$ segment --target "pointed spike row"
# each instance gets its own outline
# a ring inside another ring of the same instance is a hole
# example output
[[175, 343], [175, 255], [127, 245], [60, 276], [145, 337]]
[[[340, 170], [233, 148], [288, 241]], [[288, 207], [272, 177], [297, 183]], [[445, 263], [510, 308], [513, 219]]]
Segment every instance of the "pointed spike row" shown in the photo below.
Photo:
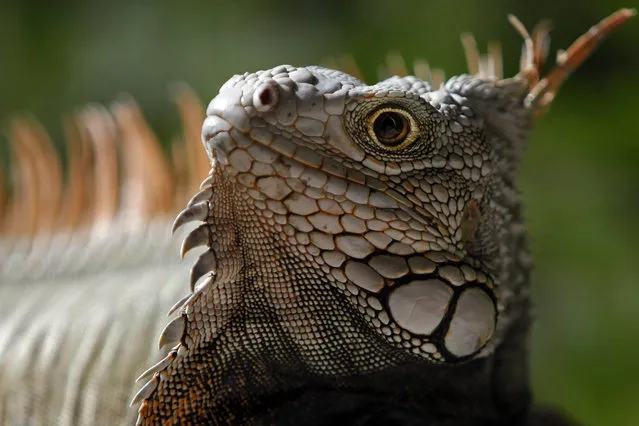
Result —
[[38, 225], [40, 229], [46, 229], [50, 232], [54, 231], [56, 227], [60, 222], [59, 216], [62, 202], [63, 186], [64, 186], [62, 164], [59, 156], [54, 147], [51, 139], [42, 125], [33, 119], [33, 129], [38, 135], [34, 142], [36, 142], [36, 149], [40, 157], [39, 166], [40, 170], [39, 173], [40, 185], [44, 179], [49, 181], [46, 190], [48, 194], [41, 193], [43, 205], [48, 206], [44, 209], [50, 211], [46, 214], [43, 214]]
[[201, 282], [195, 289], [192, 293], [186, 295], [173, 305], [169, 311], [168, 316], [172, 315], [176, 311], [184, 308], [187, 306], [198, 296], [205, 290], [209, 288], [212, 284], [215, 278], [215, 273], [216, 272], [212, 271], [207, 279]]
[[186, 307], [190, 305], [194, 300], [202, 294], [209, 289], [215, 280], [215, 273], [211, 272], [210, 276], [205, 280], [200, 283], [195, 289], [193, 293], [188, 296], [184, 301], [180, 307]]
[[429, 63], [425, 60], [420, 58], [414, 60], [413, 65], [413, 71], [414, 75], [424, 81], [430, 82], [432, 81], [432, 77]]
[[209, 246], [210, 240], [210, 233], [209, 224], [203, 223], [189, 233], [183, 241], [181, 248], [180, 254], [181, 258], [184, 258], [185, 254], [193, 248], [205, 245]]
[[213, 189], [210, 187], [205, 187], [204, 189], [200, 191], [191, 198], [186, 207], [190, 207], [203, 201], [211, 201], [211, 200], [213, 193]]
[[552, 25], [551, 20], [542, 20], [533, 29], [532, 37], [534, 48], [533, 56], [534, 60], [534, 65], [536, 69], [540, 70], [548, 55], [550, 46], [550, 32]]
[[551, 29], [550, 21], [545, 20], [536, 25], [533, 31], [532, 40], [532, 57], [533, 62], [531, 70], [523, 75], [527, 75], [528, 83], [528, 87], [533, 87], [539, 84], [539, 80], [541, 77], [543, 63], [547, 56], [547, 51], [550, 45], [550, 27]]
[[200, 278], [206, 274], [215, 272], [217, 266], [215, 254], [211, 250], [207, 250], [201, 255], [193, 266], [190, 272], [190, 285], [191, 291], [194, 291], [195, 285]]
[[[59, 156], [44, 128], [33, 117], [18, 117], [10, 121], [9, 136], [12, 148], [12, 180], [2, 215], [2, 233], [10, 234], [11, 238], [58, 231], [60, 229], [74, 229], [83, 224], [109, 226], [120, 211], [129, 207], [121, 195], [121, 188], [127, 185], [127, 176], [137, 181], [141, 180], [146, 191], [140, 199], [128, 203], [149, 205], [148, 214], [155, 215], [174, 208], [174, 199], [180, 198], [180, 204], [186, 201], [183, 195], [177, 196], [172, 188], [174, 164], [164, 159], [164, 154], [134, 101], [126, 100], [115, 105], [113, 113], [99, 105], [93, 104], [65, 117], [65, 134], [68, 140], [68, 179], [64, 180]], [[193, 183], [202, 178], [210, 164], [205, 155], [200, 155], [199, 129], [204, 112], [194, 94], [182, 85], [175, 91], [180, 103], [183, 121], [196, 155]], [[132, 161], [131, 155], [149, 160], [141, 167], [138, 161]], [[113, 116], [119, 112], [125, 115], [126, 120]], [[131, 174], [127, 171], [132, 164], [136, 170]], [[189, 191], [187, 186], [182, 186], [182, 193]], [[48, 205], [44, 210], [37, 205]], [[158, 181], [157, 176], [166, 176]]]
[[121, 206], [120, 201], [120, 161], [117, 148], [118, 143], [117, 128], [112, 117], [106, 109], [101, 106], [92, 105], [79, 114], [78, 119], [82, 126], [80, 136], [93, 154], [94, 163], [92, 167], [93, 187], [89, 191], [93, 198], [92, 221], [103, 224], [109, 224], [116, 216]]
[[396, 76], [403, 77], [408, 75], [408, 71], [406, 67], [404, 59], [399, 52], [392, 51], [387, 54], [386, 58], [386, 62], [387, 68], [391, 76]]
[[179, 342], [183, 335], [185, 330], [186, 320], [184, 315], [180, 315], [167, 324], [163, 330], [159, 339], [159, 343], [158, 344], [160, 349], [167, 345], [171, 345]]
[[134, 406], [143, 400], [149, 398], [154, 391], [157, 387], [159, 383], [159, 379], [157, 375], [156, 375], [139, 390], [133, 398], [129, 406]]
[[492, 58], [487, 55], [481, 55], [479, 62], [479, 68], [478, 77], [485, 79], [493, 79], [493, 75], [492, 73], [493, 67]]
[[202, 181], [202, 182], [200, 185], [200, 189], [204, 189], [204, 188], [212, 186], [212, 184], [214, 180], [214, 175], [210, 174]]
[[191, 293], [189, 293], [176, 302], [169, 310], [166, 316], [170, 316], [176, 311], [184, 306], [186, 301], [191, 297]]
[[524, 40], [524, 44], [520, 66], [520, 73], [526, 74], [532, 71], [538, 71], [534, 69], [534, 44], [532, 39], [526, 28], [520, 20], [515, 16], [509, 13], [508, 19], [512, 26], [517, 30]]
[[67, 116], [64, 120], [64, 127], [66, 138], [68, 142], [67, 153], [67, 184], [64, 190], [64, 195], [63, 204], [61, 208], [61, 215], [62, 221], [61, 226], [67, 229], [75, 229], [79, 226], [89, 213], [91, 208], [87, 187], [91, 184], [87, 181], [90, 179], [87, 172], [90, 168], [91, 154], [89, 142], [80, 135], [79, 120], [76, 116]]
[[10, 172], [7, 177], [7, 182], [13, 182], [13, 187], [11, 192], [7, 187], [7, 198], [4, 217], [0, 229], [4, 235], [5, 232], [10, 238], [13, 236], [19, 235], [21, 229], [19, 221], [20, 216], [19, 215], [21, 202], [20, 198], [24, 198], [24, 194], [20, 195], [19, 189], [24, 187], [24, 185], [20, 180], [21, 174], [17, 171], [23, 166], [18, 163], [18, 158], [13, 154], [11, 158], [12, 164]]
[[135, 381], [136, 383], [146, 379], [150, 376], [154, 375], [155, 373], [165, 369], [170, 365], [177, 355], [177, 350], [172, 350], [167, 356], [151, 367], [142, 373]]
[[461, 35], [461, 39], [466, 59], [467, 65], [469, 73], [476, 76], [479, 72], [480, 64], [480, 57], [476, 41], [473, 35], [469, 33], [464, 33]]
[[[599, 43], [621, 25], [634, 16], [636, 13], [636, 9], [620, 9], [602, 20], [587, 32], [581, 36], [562, 54], [558, 56], [556, 65], [545, 78], [544, 78], [534, 87], [530, 91], [524, 102], [527, 107], [536, 107], [543, 108], [547, 106], [554, 97], [562, 83], [566, 80], [570, 73], [577, 68], [592, 54]], [[545, 47], [541, 46], [540, 50]]]
[[[462, 33], [461, 38], [469, 73], [478, 77], [493, 80], [499, 80], [503, 78], [503, 69], [501, 49], [501, 45], [497, 42], [490, 42], [488, 45], [488, 55], [480, 55], [475, 38], [471, 33]], [[521, 24], [514, 17], [512, 18], [519, 24]]]
[[558, 63], [565, 62], [566, 58], [566, 51], [563, 49], [558, 49], [556, 53], [556, 62]]
[[139, 192], [131, 192], [128, 201], [129, 206], [142, 217], [150, 217], [168, 212], [172, 206], [173, 198], [175, 190], [171, 167], [164, 153], [156, 136], [146, 121], [137, 103], [130, 96], [126, 96], [112, 107], [112, 111], [120, 130], [123, 141], [122, 145], [125, 167], [125, 174], [128, 180], [136, 182], [144, 182], [144, 185], [138, 185]]
[[492, 74], [493, 74], [495, 79], [499, 80], [503, 79], [503, 62], [501, 44], [498, 42], [490, 42], [488, 45], [488, 53], [492, 60], [493, 68]]
[[192, 221], [204, 221], [209, 213], [209, 207], [208, 202], [204, 201], [188, 207], [178, 214], [173, 224], [171, 232], [175, 233], [177, 229], [178, 229], [185, 224]]
[[0, 165], [0, 225], [3, 219], [6, 206], [7, 191], [6, 184], [5, 172], [4, 168]]
[[5, 170], [0, 166], [0, 236], [3, 232], [5, 222], [7, 209], [8, 199], [8, 192], [5, 175]]
[[16, 135], [33, 164], [33, 169], [36, 183], [39, 187], [37, 191], [37, 206], [36, 231], [50, 232], [55, 229], [58, 219], [58, 215], [62, 198], [62, 167], [57, 153], [53, 147], [51, 140], [45, 129], [35, 118], [30, 117], [14, 118], [12, 125]]
[[205, 110], [200, 100], [190, 88], [185, 83], [179, 83], [172, 87], [173, 98], [178, 106], [182, 120], [183, 126], [183, 135], [186, 158], [188, 182], [187, 186], [188, 192], [197, 188], [198, 183], [206, 174], [211, 165], [208, 156], [205, 155], [201, 141], [201, 133], [202, 123], [206, 116]]
[[22, 119], [18, 118], [11, 123], [9, 137], [13, 155], [12, 165], [13, 181], [17, 183], [14, 192], [14, 201], [13, 206], [15, 214], [12, 215], [13, 222], [10, 230], [19, 235], [25, 234], [31, 237], [36, 233], [39, 207], [38, 203], [40, 187], [37, 177], [36, 166], [28, 150], [24, 145], [22, 134], [24, 127], [24, 123]]
[[178, 346], [177, 349], [176, 357], [185, 357], [188, 350], [188, 346], [186, 344], [182, 344]]
[[442, 69], [438, 68], [434, 68], [433, 70], [432, 68], [432, 80], [433, 88], [436, 89], [440, 88], [444, 83], [445, 81], [445, 73]]
[[[30, 135], [29, 128], [29, 119], [26, 117], [16, 117], [11, 121], [10, 138], [15, 155], [17, 161], [23, 163], [26, 172], [24, 176], [28, 185], [25, 185], [25, 189], [29, 191], [30, 211], [29, 210], [30, 236], [37, 230], [38, 214], [42, 210], [40, 193], [42, 189], [39, 185], [39, 177], [37, 160], [33, 157], [33, 152], [29, 147], [28, 139]], [[35, 188], [31, 185], [37, 185]], [[25, 210], [24, 214], [28, 214]]]

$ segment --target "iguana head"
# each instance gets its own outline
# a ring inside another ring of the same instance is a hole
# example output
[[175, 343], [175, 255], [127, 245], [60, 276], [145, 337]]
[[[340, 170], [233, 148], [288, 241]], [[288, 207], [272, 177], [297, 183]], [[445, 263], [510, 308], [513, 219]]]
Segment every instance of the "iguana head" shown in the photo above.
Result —
[[499, 146], [493, 146], [483, 117], [467, 98], [444, 87], [437, 90], [416, 77], [394, 77], [371, 86], [341, 72], [319, 67], [280, 66], [271, 70], [237, 76], [228, 81], [209, 105], [203, 129], [204, 144], [215, 166], [233, 183], [233, 190], [246, 194], [251, 214], [264, 218], [264, 225], [275, 240], [279, 234], [291, 255], [307, 262], [327, 280], [317, 291], [338, 289], [367, 322], [388, 344], [432, 360], [453, 362], [476, 354], [492, 336], [497, 319], [496, 261], [502, 238], [496, 230], [507, 221], [508, 207], [498, 200], [505, 182], [494, 166], [500, 162]]

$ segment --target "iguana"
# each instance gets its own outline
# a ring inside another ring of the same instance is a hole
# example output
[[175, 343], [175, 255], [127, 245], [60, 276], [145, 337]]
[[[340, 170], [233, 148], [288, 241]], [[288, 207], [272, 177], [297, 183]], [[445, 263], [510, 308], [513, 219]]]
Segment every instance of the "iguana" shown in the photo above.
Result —
[[[527, 360], [530, 319], [529, 280], [531, 266], [515, 177], [535, 118], [546, 111], [563, 80], [592, 52], [596, 43], [635, 13], [625, 8], [608, 17], [558, 55], [557, 65], [542, 79], [541, 66], [548, 52], [548, 25], [539, 25], [531, 36], [514, 17], [509, 18], [525, 39], [520, 70], [515, 77], [503, 79], [498, 49], [481, 58], [471, 37], [463, 38], [470, 74], [433, 82], [423, 66], [416, 67], [416, 76], [394, 76], [371, 86], [346, 73], [325, 68], [282, 66], [232, 77], [208, 106], [201, 137], [212, 166], [199, 191], [173, 223], [174, 232], [197, 221], [185, 234], [181, 255], [201, 246], [205, 248], [190, 271], [190, 292], [169, 309], [175, 316], [160, 334], [160, 346], [171, 348], [166, 356], [139, 377], [150, 379], [133, 398], [133, 406], [140, 402], [138, 424], [315, 424], [524, 425], [563, 421], [531, 410]], [[52, 260], [44, 270], [23, 272], [18, 266], [36, 265], [37, 250], [25, 261], [20, 247], [13, 249], [14, 264], [3, 275], [2, 291], [28, 291], [29, 301], [0, 322], [0, 330], [19, 356], [2, 360], [0, 419], [8, 424], [43, 423], [57, 418], [60, 423], [118, 423], [103, 402], [118, 400], [116, 385], [148, 355], [146, 339], [159, 318], [164, 296], [175, 293], [185, 267], [168, 261], [161, 249], [147, 256], [145, 269], [124, 257], [122, 266], [100, 276], [97, 272], [118, 252], [119, 245], [100, 244], [71, 280], [64, 273], [58, 302], [36, 282], [19, 283], [14, 274], [52, 276], [69, 267]], [[102, 287], [120, 284], [123, 294], [121, 304], [102, 306], [97, 282]], [[91, 306], [89, 322], [76, 324], [73, 317], [79, 306]], [[140, 239], [134, 249], [146, 257], [144, 245], [171, 246], [165, 239], [150, 243]], [[68, 374], [64, 394], [49, 387]], [[99, 266], [88, 262], [101, 252], [107, 257]], [[155, 183], [149, 193], [158, 197], [165, 185]], [[149, 145], [134, 157], [142, 167]], [[79, 284], [90, 279], [94, 286], [78, 293]], [[45, 303], [47, 314], [28, 318]], [[138, 319], [118, 315], [135, 308]], [[77, 309], [58, 322], [66, 307]], [[38, 325], [21, 329], [26, 318]], [[161, 169], [150, 167], [146, 171], [155, 177]], [[64, 334], [72, 346], [54, 339]], [[43, 368], [53, 364], [58, 361], [54, 374]], [[42, 400], [59, 400], [39, 408]], [[20, 387], [20, 380], [39, 387]], [[118, 318], [118, 326], [105, 327]], [[133, 340], [118, 333], [126, 330]]]

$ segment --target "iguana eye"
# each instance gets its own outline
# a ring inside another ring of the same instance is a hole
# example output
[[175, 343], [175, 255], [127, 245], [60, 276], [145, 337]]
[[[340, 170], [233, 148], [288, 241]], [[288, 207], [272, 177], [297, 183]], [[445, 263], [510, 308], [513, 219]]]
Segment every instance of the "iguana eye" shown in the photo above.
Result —
[[376, 143], [386, 149], [397, 150], [404, 148], [415, 140], [416, 136], [417, 126], [411, 115], [402, 109], [392, 108], [382, 108], [375, 111], [370, 115], [368, 130], [371, 137]]

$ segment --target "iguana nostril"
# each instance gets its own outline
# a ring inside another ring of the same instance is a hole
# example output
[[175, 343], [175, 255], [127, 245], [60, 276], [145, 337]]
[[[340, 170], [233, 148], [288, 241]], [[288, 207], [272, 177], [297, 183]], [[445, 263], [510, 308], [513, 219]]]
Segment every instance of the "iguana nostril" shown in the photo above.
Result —
[[279, 93], [276, 81], [271, 80], [264, 83], [256, 89], [253, 95], [253, 104], [257, 111], [264, 112], [270, 111], [274, 109], [277, 105], [279, 101]]
[[272, 101], [273, 95], [272, 96], [272, 91], [267, 89], [261, 90], [258, 95], [258, 99], [261, 104], [265, 105], [269, 105]]

